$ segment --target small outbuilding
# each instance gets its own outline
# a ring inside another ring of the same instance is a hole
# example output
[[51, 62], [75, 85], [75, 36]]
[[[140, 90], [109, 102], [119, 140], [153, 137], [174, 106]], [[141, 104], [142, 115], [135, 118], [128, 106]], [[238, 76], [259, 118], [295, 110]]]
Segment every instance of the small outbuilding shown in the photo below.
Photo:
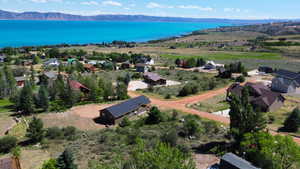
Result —
[[272, 81], [271, 89], [274, 91], [280, 92], [283, 93], [291, 93], [295, 92], [298, 87], [300, 87], [300, 73], [298, 73], [286, 70], [281, 69], [275, 72], [275, 76], [276, 76]]
[[91, 90], [79, 82], [74, 80], [69, 80], [69, 84], [72, 89], [81, 91], [81, 92], [85, 93], [89, 93], [90, 91]]
[[270, 74], [268, 73], [273, 73], [274, 72], [273, 68], [266, 66], [260, 66], [258, 69], [259, 72], [267, 73]]
[[15, 77], [16, 82], [18, 87], [24, 87], [26, 79], [25, 76], [18, 76], [20, 77]]
[[219, 167], [219, 169], [260, 169], [256, 167], [249, 162], [243, 159], [232, 153], [226, 153], [226, 154], [222, 156]]
[[114, 105], [110, 107], [100, 110], [100, 119], [101, 119], [107, 124], [112, 125], [117, 123], [121, 121], [124, 117], [137, 114], [140, 114], [146, 111], [148, 111], [150, 102], [149, 98], [148, 98], [145, 96], [140, 96], [132, 99], [130, 99], [119, 104]]

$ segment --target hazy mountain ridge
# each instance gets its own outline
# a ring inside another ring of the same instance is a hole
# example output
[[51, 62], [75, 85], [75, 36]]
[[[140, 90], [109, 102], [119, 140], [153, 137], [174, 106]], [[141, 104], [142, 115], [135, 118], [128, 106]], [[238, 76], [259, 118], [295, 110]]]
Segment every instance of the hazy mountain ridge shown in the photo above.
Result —
[[251, 20], [229, 19], [206, 18], [192, 18], [170, 17], [147, 16], [143, 15], [106, 15], [86, 16], [76, 15], [60, 13], [48, 12], [50, 13], [31, 12], [27, 12], [19, 13], [0, 10], [0, 20], [51, 20], [74, 21], [138, 21], [143, 22], [141, 21], [170, 22], [220, 22], [234, 24], [254, 24], [261, 23], [278, 22], [289, 21], [287, 20], [281, 19], [275, 20], [269, 19], [271, 20]]

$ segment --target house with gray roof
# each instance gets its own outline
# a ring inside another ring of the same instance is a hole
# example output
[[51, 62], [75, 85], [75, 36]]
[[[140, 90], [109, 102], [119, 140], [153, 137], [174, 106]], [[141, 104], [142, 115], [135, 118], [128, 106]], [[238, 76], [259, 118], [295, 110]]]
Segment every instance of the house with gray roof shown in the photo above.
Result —
[[150, 102], [149, 98], [148, 98], [145, 96], [138, 96], [140, 97], [133, 98], [123, 102], [104, 109], [100, 110], [100, 119], [106, 124], [113, 125], [121, 121], [124, 117], [133, 115], [140, 114], [148, 110]]
[[165, 85], [167, 83], [166, 80], [156, 73], [150, 72], [146, 72], [145, 74], [144, 72], [143, 78], [144, 76], [144, 81], [150, 85]]
[[219, 169], [260, 169], [256, 167], [249, 162], [243, 159], [232, 153], [227, 153], [223, 156], [222, 156], [219, 167]]
[[45, 66], [54, 66], [55, 67], [60, 65], [60, 64], [59, 60], [55, 58], [52, 58], [50, 59], [45, 62], [44, 63]]
[[300, 73], [293, 72], [286, 70], [281, 70], [283, 69], [276, 71], [275, 76], [276, 76], [272, 81], [271, 89], [274, 91], [280, 92], [283, 93], [291, 93], [295, 92], [298, 87], [300, 87]]

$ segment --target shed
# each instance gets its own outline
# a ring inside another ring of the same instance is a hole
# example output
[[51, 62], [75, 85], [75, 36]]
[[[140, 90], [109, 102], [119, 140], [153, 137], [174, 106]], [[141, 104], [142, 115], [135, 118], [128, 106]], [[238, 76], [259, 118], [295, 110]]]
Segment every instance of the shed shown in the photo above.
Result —
[[140, 96], [132, 99], [130, 99], [119, 104], [114, 105], [110, 107], [100, 110], [100, 118], [104, 120], [106, 124], [115, 124], [120, 121], [123, 117], [134, 114], [139, 114], [148, 110], [148, 106], [150, 103], [150, 99], [145, 96]]

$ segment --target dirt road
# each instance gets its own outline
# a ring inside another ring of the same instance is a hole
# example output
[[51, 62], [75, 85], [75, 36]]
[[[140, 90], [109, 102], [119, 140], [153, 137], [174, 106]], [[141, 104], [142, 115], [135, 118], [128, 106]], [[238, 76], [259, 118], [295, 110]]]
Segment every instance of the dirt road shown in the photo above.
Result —
[[[187, 107], [188, 104], [193, 104], [213, 97], [224, 93], [227, 89], [227, 87], [216, 90], [211, 91], [198, 95], [187, 97], [181, 99], [175, 100], [163, 100], [152, 97], [149, 97], [151, 101], [152, 104], [157, 106], [161, 108], [172, 109], [180, 110], [181, 111], [192, 114], [198, 115], [201, 117], [211, 120], [217, 121], [225, 124], [229, 124], [230, 123], [230, 119], [222, 116], [216, 115], [206, 112], [201, 112], [197, 110], [190, 108]], [[132, 91], [128, 93], [131, 97], [135, 97], [140, 95], [139, 93], [133, 92]], [[294, 141], [300, 144], [300, 138], [298, 137], [293, 137]], [[271, 134], [275, 135], [277, 134], [284, 135], [288, 135], [284, 133], [280, 133], [272, 131]]]

